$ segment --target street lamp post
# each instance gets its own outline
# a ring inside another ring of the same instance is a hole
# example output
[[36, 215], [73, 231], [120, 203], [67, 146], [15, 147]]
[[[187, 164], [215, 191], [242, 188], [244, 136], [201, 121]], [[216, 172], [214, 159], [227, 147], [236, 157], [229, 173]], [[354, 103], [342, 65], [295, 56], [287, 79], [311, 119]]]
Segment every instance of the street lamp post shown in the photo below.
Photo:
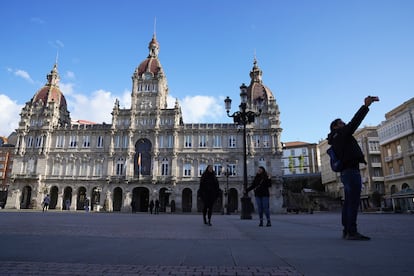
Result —
[[241, 199], [241, 219], [253, 219], [251, 214], [252, 210], [251, 205], [252, 207], [251, 199], [247, 193], [247, 150], [246, 125], [254, 122], [256, 117], [260, 116], [262, 109], [262, 99], [257, 99], [257, 101], [259, 112], [247, 111], [247, 86], [243, 83], [240, 87], [241, 92], [240, 93], [241, 102], [239, 106], [239, 110], [230, 115], [231, 105], [232, 100], [228, 97], [224, 100], [225, 104], [225, 108], [228, 116], [233, 118], [235, 124], [243, 126], [243, 164], [244, 168], [243, 173], [243, 196]]
[[224, 194], [225, 196], [225, 214], [229, 215], [230, 214], [229, 209], [229, 178], [230, 174], [229, 170], [229, 166], [227, 164], [226, 171], [225, 170], [224, 174], [226, 178], [226, 185]]

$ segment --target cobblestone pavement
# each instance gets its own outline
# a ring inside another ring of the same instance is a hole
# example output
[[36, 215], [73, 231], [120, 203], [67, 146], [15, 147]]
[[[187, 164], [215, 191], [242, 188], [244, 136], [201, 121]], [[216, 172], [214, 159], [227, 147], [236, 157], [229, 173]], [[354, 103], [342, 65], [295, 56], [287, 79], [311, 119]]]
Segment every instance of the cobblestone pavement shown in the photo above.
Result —
[[22, 275], [77, 275], [81, 276], [85, 275], [247, 275], [275, 275], [279, 276], [286, 275], [302, 275], [291, 267], [233, 267], [211, 266], [163, 266], [133, 265], [113, 265], [91, 264], [50, 263], [28, 262], [0, 262], [0, 265], [3, 271], [1, 275], [7, 276]]
[[414, 264], [411, 259], [414, 228], [414, 216], [407, 214], [361, 214], [358, 219], [360, 232], [372, 237], [371, 242], [347, 241], [341, 239], [340, 213], [327, 213], [279, 215], [272, 215], [272, 227], [258, 227], [255, 216], [250, 220], [242, 220], [236, 215], [213, 215], [213, 227], [204, 226], [200, 215], [170, 214], [151, 215], [147, 214], [97, 213], [49, 211], [44, 213], [36, 211], [14, 211], [0, 210], [0, 217], [0, 275], [330, 275], [412, 275]]

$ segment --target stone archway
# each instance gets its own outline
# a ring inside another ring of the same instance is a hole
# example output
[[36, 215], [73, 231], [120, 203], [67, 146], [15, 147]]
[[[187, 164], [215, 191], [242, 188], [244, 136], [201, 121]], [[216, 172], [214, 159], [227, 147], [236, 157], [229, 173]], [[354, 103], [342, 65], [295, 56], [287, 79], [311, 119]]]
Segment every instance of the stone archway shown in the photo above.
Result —
[[182, 192], [182, 212], [191, 212], [192, 210], [192, 190], [188, 188], [185, 188]]
[[132, 212], [148, 212], [149, 200], [149, 191], [147, 188], [143, 187], [137, 187], [133, 189], [131, 205], [132, 209]]
[[70, 210], [70, 208], [72, 201], [72, 188], [70, 187], [65, 187], [63, 195], [63, 204], [62, 209], [65, 210]]
[[32, 188], [29, 186], [25, 186], [23, 189], [21, 197], [20, 205], [20, 209], [28, 209], [36, 206], [31, 206]]
[[161, 188], [159, 192], [160, 212], [164, 212], [166, 211], [166, 207], [169, 206], [170, 208], [170, 201], [171, 189], [165, 188]]
[[134, 165], [134, 175], [139, 177], [141, 175], [151, 175], [152, 168], [151, 164], [152, 164], [151, 158], [152, 144], [149, 140], [144, 138], [145, 139], [140, 139], [136, 142], [135, 146]]
[[230, 213], [233, 213], [238, 210], [238, 200], [239, 196], [238, 195], [238, 191], [234, 188], [230, 188], [228, 194], [228, 209]]
[[116, 187], [113, 191], [113, 211], [118, 212], [120, 212], [122, 207], [122, 202], [123, 192], [121, 188], [120, 187]]
[[85, 187], [81, 187], [78, 189], [77, 200], [77, 206], [76, 210], [85, 210], [85, 202], [87, 197], [86, 193], [86, 189]]
[[58, 188], [57, 186], [53, 186], [52, 188], [51, 186], [50, 193], [50, 200], [49, 209], [56, 209], [58, 198]]

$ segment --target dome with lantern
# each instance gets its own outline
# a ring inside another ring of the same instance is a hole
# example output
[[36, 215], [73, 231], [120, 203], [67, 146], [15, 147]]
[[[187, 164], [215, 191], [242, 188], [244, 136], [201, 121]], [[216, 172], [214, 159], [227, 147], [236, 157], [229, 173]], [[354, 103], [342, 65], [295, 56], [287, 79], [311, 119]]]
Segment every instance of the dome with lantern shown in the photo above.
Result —
[[159, 44], [156, 38], [155, 34], [154, 34], [151, 41], [150, 42], [148, 47], [149, 51], [149, 55], [148, 56], [145, 60], [141, 62], [139, 66], [136, 68], [135, 73], [138, 77], [148, 79], [159, 76], [159, 74], [163, 74], [163, 72], [161, 64], [158, 58], [159, 46]]
[[57, 68], [57, 64], [55, 64], [52, 70], [47, 76], [47, 83], [40, 89], [37, 92], [34, 96], [31, 101], [33, 105], [39, 105], [37, 104], [46, 105], [52, 102], [56, 103], [59, 109], [67, 109], [67, 105], [66, 100], [58, 85], [60, 79]]

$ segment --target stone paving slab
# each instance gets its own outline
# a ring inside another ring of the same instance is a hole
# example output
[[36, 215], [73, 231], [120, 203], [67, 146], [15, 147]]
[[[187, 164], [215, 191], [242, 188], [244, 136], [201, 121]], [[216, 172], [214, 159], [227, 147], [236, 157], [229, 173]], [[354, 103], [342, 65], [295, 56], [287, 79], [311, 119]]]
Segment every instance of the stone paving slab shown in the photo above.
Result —
[[412, 250], [414, 227], [414, 216], [407, 214], [360, 214], [358, 220], [360, 232], [372, 237], [371, 242], [349, 241], [341, 239], [340, 213], [272, 215], [272, 227], [258, 227], [255, 215], [252, 220], [242, 220], [236, 215], [213, 215], [213, 227], [207, 227], [202, 222], [201, 215], [171, 214], [150, 215], [145, 214], [65, 212], [57, 211], [42, 212], [34, 211], [12, 211], [0, 210], [0, 275], [267, 275], [376, 275], [412, 275], [414, 264], [412, 260]]
[[77, 275], [81, 276], [94, 275], [187, 275], [247, 275], [269, 275], [284, 276], [289, 275], [293, 276], [301, 274], [291, 267], [245, 267], [241, 266], [237, 267], [215, 266], [159, 266], [137, 265], [114, 265], [92, 264], [55, 263], [54, 263], [42, 262], [0, 262], [0, 267], [4, 276], [27, 275]]

